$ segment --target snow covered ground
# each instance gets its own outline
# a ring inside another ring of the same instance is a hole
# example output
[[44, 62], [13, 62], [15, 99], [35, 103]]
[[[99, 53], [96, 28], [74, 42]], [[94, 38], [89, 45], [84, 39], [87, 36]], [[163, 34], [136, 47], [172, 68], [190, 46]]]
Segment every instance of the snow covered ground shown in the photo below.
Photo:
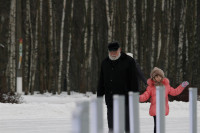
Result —
[[[20, 104], [6, 104], [0, 103], [0, 133], [60, 133], [72, 133], [72, 114], [76, 107], [77, 102], [87, 101], [97, 96], [93, 95], [87, 96], [83, 94], [74, 93], [73, 95], [69, 96], [65, 93], [63, 93], [60, 95], [52, 95], [47, 93], [43, 95], [38, 94], [25, 96], [26, 95], [22, 95], [24, 103]], [[166, 133], [189, 133], [189, 103], [185, 102], [179, 102], [175, 101], [169, 103], [170, 108], [170, 112], [166, 119]], [[148, 103], [140, 103], [140, 133], [153, 133], [153, 119], [148, 113], [150, 104]], [[104, 103], [104, 123], [105, 133], [107, 133], [108, 127], [107, 129], [106, 111], [106, 107]], [[199, 111], [200, 105], [200, 101], [198, 101], [198, 133], [200, 133], [200, 109]]]

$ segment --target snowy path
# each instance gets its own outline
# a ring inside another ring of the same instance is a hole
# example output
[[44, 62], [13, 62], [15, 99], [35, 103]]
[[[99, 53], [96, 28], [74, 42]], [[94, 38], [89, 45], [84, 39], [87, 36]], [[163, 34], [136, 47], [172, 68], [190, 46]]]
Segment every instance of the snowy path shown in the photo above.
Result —
[[[166, 124], [167, 122], [165, 129], [166, 127], [166, 131], [164, 132], [169, 133], [189, 133], [189, 119], [187, 118], [167, 118], [166, 120]], [[141, 133], [153, 133], [153, 118], [141, 118], [143, 119], [139, 119], [141, 120], [140, 127], [141, 127], [140, 129]], [[200, 129], [199, 127], [199, 132], [200, 130]], [[200, 125], [198, 126], [200, 127]]]
[[26, 119], [8, 119], [10, 120], [6, 120], [0, 121], [0, 125], [1, 133], [46, 133], [67, 133], [68, 129], [71, 128], [69, 125], [68, 121], [65, 119]]
[[[68, 96], [64, 95], [58, 96], [45, 95], [43, 96], [39, 95], [29, 96], [24, 96], [25, 103], [21, 104], [4, 104], [0, 103], [0, 133], [72, 133], [72, 127], [71, 122], [72, 114], [76, 106], [76, 102], [86, 101], [91, 99], [83, 95], [77, 94], [78, 95]], [[166, 133], [189, 133], [189, 103], [183, 102], [179, 102], [175, 101], [169, 103], [170, 109], [170, 114], [166, 118]], [[149, 108], [150, 103], [140, 103], [140, 133], [153, 133], [153, 118], [148, 114]], [[106, 107], [104, 103], [104, 125], [105, 133], [107, 133]], [[200, 133], [200, 115], [198, 115], [198, 133]], [[200, 101], [198, 101], [198, 108], [200, 108]], [[200, 114], [200, 110], [198, 110], [198, 114]]]
[[[0, 121], [0, 125], [1, 133], [45, 133], [71, 133], [71, 125], [69, 122], [69, 120], [63, 119], [52, 119], [54, 118], [50, 119], [11, 119]], [[188, 118], [179, 118], [175, 119], [167, 119], [166, 122], [167, 123], [166, 128], [166, 133], [189, 133], [189, 121], [186, 119]], [[142, 118], [140, 119], [141, 121], [141, 133], [153, 133], [153, 118]], [[198, 131], [200, 131], [200, 124], [198, 127]], [[107, 128], [105, 128], [105, 131], [107, 131]]]

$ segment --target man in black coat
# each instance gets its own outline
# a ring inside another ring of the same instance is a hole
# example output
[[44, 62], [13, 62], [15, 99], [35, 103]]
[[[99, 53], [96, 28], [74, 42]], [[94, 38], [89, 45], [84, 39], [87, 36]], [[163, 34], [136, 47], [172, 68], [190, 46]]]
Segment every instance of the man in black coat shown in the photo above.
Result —
[[107, 118], [108, 122], [109, 132], [113, 132], [113, 95], [117, 94], [120, 95], [124, 95], [125, 97], [125, 128], [126, 132], [129, 132], [129, 120], [128, 99], [128, 92], [130, 91], [134, 92], [138, 92], [138, 87], [137, 70], [135, 60], [131, 57], [122, 52], [120, 46], [118, 42], [113, 42], [108, 45], [108, 57], [104, 60], [103, 61], [101, 65], [101, 69], [99, 81], [97, 91], [97, 97], [101, 97], [105, 94], [105, 100], [107, 107]]

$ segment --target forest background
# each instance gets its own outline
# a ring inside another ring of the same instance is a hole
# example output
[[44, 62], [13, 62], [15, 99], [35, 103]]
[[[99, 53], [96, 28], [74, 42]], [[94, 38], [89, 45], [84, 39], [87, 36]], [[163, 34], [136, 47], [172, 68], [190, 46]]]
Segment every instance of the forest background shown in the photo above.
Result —
[[[145, 77], [149, 78], [150, 71], [155, 66], [159, 67], [164, 70], [166, 77], [170, 79], [171, 86], [176, 87], [182, 82], [186, 80], [190, 82], [190, 86], [200, 88], [200, 0], [0, 0], [0, 90], [16, 92], [16, 76], [22, 76], [23, 80], [23, 90], [25, 94], [34, 94], [34, 90], [41, 93], [48, 92], [60, 94], [63, 91], [67, 91], [69, 95], [71, 90], [84, 93], [89, 91], [95, 93], [97, 86], [101, 62], [107, 55], [107, 44], [112, 41], [116, 41], [120, 42], [123, 52], [133, 53], [133, 56], [140, 65]], [[182, 95], [175, 98], [171, 97], [171, 99], [188, 101], [188, 89], [185, 89]], [[139, 91], [143, 92], [146, 88], [142, 85]]]

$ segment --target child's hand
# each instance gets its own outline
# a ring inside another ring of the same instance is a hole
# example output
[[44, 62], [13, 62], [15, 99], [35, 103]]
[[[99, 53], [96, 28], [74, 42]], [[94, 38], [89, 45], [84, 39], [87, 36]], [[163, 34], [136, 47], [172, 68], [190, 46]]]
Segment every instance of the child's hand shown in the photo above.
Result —
[[189, 85], [189, 82], [188, 81], [184, 81], [183, 83], [182, 81], [182, 85], [181, 83], [182, 87], [186, 88], [185, 87]]

